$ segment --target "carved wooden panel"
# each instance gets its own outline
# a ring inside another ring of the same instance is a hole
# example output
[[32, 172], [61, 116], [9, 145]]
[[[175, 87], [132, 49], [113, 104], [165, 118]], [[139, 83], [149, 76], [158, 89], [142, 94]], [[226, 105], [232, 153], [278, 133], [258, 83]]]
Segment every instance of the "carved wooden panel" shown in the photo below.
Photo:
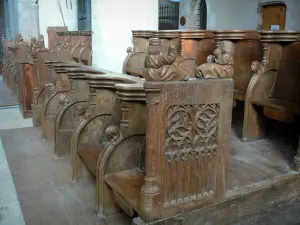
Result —
[[209, 202], [215, 202], [224, 198], [226, 187], [228, 155], [230, 135], [233, 89], [233, 79], [216, 79], [214, 80], [199, 80], [183, 82], [146, 82], [145, 87], [147, 95], [148, 121], [147, 125], [146, 164], [145, 183], [141, 191], [141, 207], [137, 214], [145, 221], [149, 221], [165, 217], [173, 216], [181, 211], [200, 206]]

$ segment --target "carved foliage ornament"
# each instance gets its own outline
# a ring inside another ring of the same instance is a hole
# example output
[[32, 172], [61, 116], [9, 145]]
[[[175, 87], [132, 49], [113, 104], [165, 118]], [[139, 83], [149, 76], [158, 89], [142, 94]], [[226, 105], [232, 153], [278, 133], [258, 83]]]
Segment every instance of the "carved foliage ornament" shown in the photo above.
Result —
[[201, 104], [197, 105], [180, 105], [170, 106], [168, 109], [166, 134], [167, 136], [165, 144], [166, 152], [165, 154], [168, 162], [171, 163], [202, 158], [210, 158], [216, 156], [217, 146], [218, 120], [220, 109], [219, 104]]

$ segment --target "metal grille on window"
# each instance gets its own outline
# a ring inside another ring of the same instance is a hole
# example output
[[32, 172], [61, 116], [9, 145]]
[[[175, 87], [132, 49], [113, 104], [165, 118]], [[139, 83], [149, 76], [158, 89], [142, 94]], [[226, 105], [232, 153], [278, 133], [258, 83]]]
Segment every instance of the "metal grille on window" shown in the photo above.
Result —
[[177, 2], [175, 5], [175, 3], [171, 5], [163, 5], [159, 6], [159, 30], [175, 30], [179, 28], [179, 5]]
[[91, 0], [78, 0], [78, 30], [91, 30]]
[[207, 27], [207, 9], [206, 2], [205, 0], [201, 0], [201, 1], [198, 8], [198, 21], [197, 19], [199, 29], [205, 30]]

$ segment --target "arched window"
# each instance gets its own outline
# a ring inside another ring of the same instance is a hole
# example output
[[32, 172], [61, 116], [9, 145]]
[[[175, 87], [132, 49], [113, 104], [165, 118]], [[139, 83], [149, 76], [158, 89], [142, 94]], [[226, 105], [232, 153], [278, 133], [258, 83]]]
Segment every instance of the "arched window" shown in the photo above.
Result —
[[207, 27], [207, 9], [206, 2], [205, 0], [201, 0], [198, 8], [198, 21], [199, 29], [205, 30]]

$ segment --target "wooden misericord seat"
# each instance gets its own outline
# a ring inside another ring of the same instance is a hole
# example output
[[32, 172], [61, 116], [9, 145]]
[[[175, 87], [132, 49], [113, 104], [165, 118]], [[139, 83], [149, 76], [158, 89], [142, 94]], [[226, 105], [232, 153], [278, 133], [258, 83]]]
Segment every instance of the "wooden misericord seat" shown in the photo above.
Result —
[[88, 74], [103, 75], [111, 72], [101, 69], [99, 69], [88, 66], [82, 66], [75, 68], [66, 68], [68, 77], [70, 81], [70, 85], [69, 96], [66, 95], [62, 96], [62, 101], [60, 101], [60, 107], [58, 112], [55, 118], [54, 131], [55, 152], [57, 156], [65, 155], [70, 153], [71, 149], [71, 140], [72, 134], [75, 128], [80, 120], [86, 109], [86, 105], [88, 101], [89, 95], [89, 87], [85, 75]]
[[[77, 43], [87, 42], [91, 42], [91, 37], [87, 35], [91, 33], [84, 32], [84, 33], [76, 31], [70, 31], [68, 32], [58, 32], [59, 35], [66, 35], [61, 39], [62, 43], [56, 52], [56, 55], [54, 54], [51, 55], [50, 59], [44, 62], [50, 74], [56, 76], [56, 80], [61, 79], [60, 86], [56, 87], [52, 88], [50, 95], [48, 95], [41, 101], [41, 119], [44, 120], [39, 122], [46, 124], [43, 127], [43, 136], [46, 138], [52, 138], [54, 133], [53, 132], [53, 126], [55, 117], [59, 108], [58, 100], [63, 92], [68, 92], [68, 78], [66, 73], [65, 68], [77, 67], [83, 65], [74, 61], [74, 58], [80, 58], [81, 50], [85, 48], [84, 46]], [[67, 88], [63, 88], [65, 84]], [[52, 87], [55, 84], [51, 83]], [[56, 81], [55, 82], [56, 86], [57, 86]]]
[[250, 67], [252, 62], [261, 60], [262, 56], [262, 45], [260, 41], [258, 31], [250, 30], [212, 30], [213, 36], [217, 43], [217, 45], [220, 41], [227, 40], [233, 42], [235, 46], [234, 59], [234, 73], [233, 77], [234, 81], [234, 100], [245, 101], [245, 98], [248, 85], [253, 74]]
[[[83, 168], [87, 168], [97, 177], [97, 199], [103, 200], [99, 191], [102, 190], [103, 178], [100, 183], [99, 177], [103, 164], [99, 161], [101, 157], [108, 157], [107, 150], [112, 149], [114, 141], [124, 148], [113, 154], [116, 156], [115, 161], [110, 164], [107, 170], [113, 172], [117, 172], [123, 169], [127, 169], [129, 162], [135, 165], [130, 168], [136, 167], [136, 154], [135, 150], [140, 148], [144, 142], [145, 102], [145, 95], [143, 89], [143, 79], [123, 74], [106, 74], [108, 75], [98, 76], [97, 81], [93, 75], [87, 75], [88, 82], [90, 86], [99, 90], [92, 99], [95, 103], [90, 102], [90, 106], [94, 103], [95, 107], [91, 107], [90, 115], [84, 119], [80, 121], [76, 129], [72, 138], [73, 175], [73, 179], [78, 179], [82, 174]], [[114, 203], [108, 202], [109, 211], [113, 212], [116, 208], [120, 208]], [[129, 120], [133, 116], [134, 120]], [[122, 84], [121, 88], [119, 84]]]
[[121, 110], [119, 104], [119, 100], [116, 96], [115, 84], [122, 83], [129, 83], [129, 84], [141, 82], [141, 79], [133, 76], [115, 73], [109, 73], [100, 76], [92, 75], [93, 74], [86, 75], [87, 82], [89, 86], [90, 90], [89, 98], [87, 106], [83, 111], [82, 118], [74, 129], [71, 141], [71, 151], [73, 163], [73, 179], [76, 179], [82, 175], [81, 170], [82, 166], [82, 162], [94, 173], [96, 173], [96, 167], [97, 157], [100, 153], [103, 146], [104, 139], [106, 139], [105, 134], [105, 130], [109, 124], [119, 123]]
[[32, 54], [33, 59], [34, 89], [32, 103], [32, 115], [33, 125], [37, 127], [41, 125], [40, 118], [41, 112], [41, 108], [44, 101], [53, 91], [56, 81], [56, 77], [54, 71], [49, 69], [46, 65], [48, 61], [52, 60], [53, 61], [59, 61], [57, 55], [58, 49], [62, 48], [63, 40], [62, 35], [58, 36], [58, 31], [66, 31], [68, 27], [52, 27], [48, 29], [49, 49], [45, 48], [44, 41], [43, 37], [40, 37], [37, 41], [38, 48], [35, 53]]
[[264, 44], [264, 56], [262, 64], [263, 71], [255, 74], [251, 80], [247, 91], [245, 109], [243, 131], [243, 139], [251, 141], [264, 137], [265, 133], [263, 118], [264, 116], [272, 119], [286, 123], [291, 123], [294, 121], [294, 117], [300, 114], [300, 91], [299, 87], [300, 83], [300, 43], [299, 38], [300, 32], [292, 31], [261, 31], [260, 36], [261, 40]]
[[[100, 213], [117, 212], [118, 208], [113, 208], [115, 203], [131, 216], [139, 215], [137, 219], [142, 221], [146, 224], [188, 212], [209, 203], [222, 201], [225, 195], [228, 161], [233, 91], [233, 79], [199, 80], [195, 79], [187, 81], [159, 82], [144, 82], [144, 90], [146, 94], [145, 115], [143, 127], [146, 142], [142, 144], [142, 137], [140, 146], [134, 146], [130, 143], [130, 139], [125, 139], [121, 136], [126, 130], [120, 126], [120, 133], [118, 138], [109, 143], [102, 152], [98, 161], [97, 181], [99, 185], [97, 189]], [[129, 124], [133, 123], [137, 125], [135, 116], [131, 115], [129, 110], [128, 118]], [[130, 85], [115, 85], [127, 92]], [[201, 95], [202, 92], [212, 94], [208, 95]], [[131, 132], [130, 137], [135, 137]]]

